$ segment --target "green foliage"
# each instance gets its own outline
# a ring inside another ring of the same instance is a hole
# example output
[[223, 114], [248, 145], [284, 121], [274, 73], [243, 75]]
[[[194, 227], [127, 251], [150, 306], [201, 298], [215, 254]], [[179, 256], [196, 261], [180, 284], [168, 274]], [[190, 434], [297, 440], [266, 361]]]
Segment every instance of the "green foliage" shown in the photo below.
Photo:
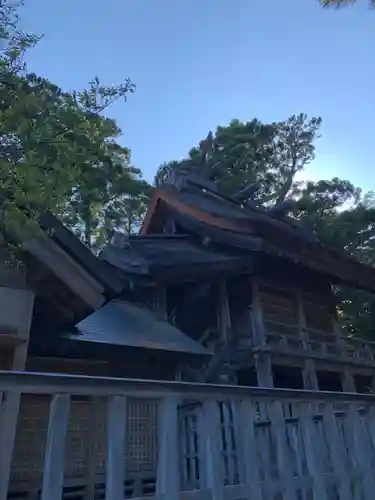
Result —
[[[7, 0], [0, 4], [0, 41], [4, 48], [0, 57], [0, 195], [2, 203], [2, 223], [5, 229], [25, 232], [26, 227], [33, 226], [39, 212], [46, 209], [67, 215], [69, 202], [72, 201], [71, 215], [74, 208], [80, 221], [84, 221], [83, 212], [90, 208], [90, 221], [86, 225], [92, 230], [90, 222], [100, 212], [98, 205], [103, 203], [106, 211], [110, 205], [114, 211], [114, 201], [126, 196], [136, 196], [141, 190], [137, 183], [139, 173], [129, 164], [129, 151], [119, 147], [113, 139], [121, 134], [114, 122], [100, 115], [115, 101], [126, 97], [134, 91], [134, 86], [128, 78], [118, 86], [103, 86], [96, 76], [86, 90], [67, 93], [51, 82], [28, 71], [23, 61], [26, 50], [33, 47], [40, 38], [18, 31], [18, 9]], [[78, 209], [76, 204], [81, 200], [83, 205]], [[76, 224], [75, 214], [71, 221]]]
[[[129, 149], [121, 147], [115, 141], [105, 141], [102, 155], [97, 157], [95, 162], [88, 163], [83, 170], [79, 180], [74, 187], [72, 194], [61, 217], [89, 247], [97, 249], [109, 240], [114, 230], [119, 230], [130, 233], [139, 227], [142, 218], [147, 208], [149, 185], [141, 179], [141, 171], [131, 165]], [[109, 123], [108, 135], [115, 135], [115, 130], [111, 130]]]
[[187, 158], [179, 162], [171, 162], [160, 167], [155, 178], [155, 185], [159, 184], [170, 169], [179, 168], [197, 168], [202, 174], [216, 182], [224, 193], [231, 194], [254, 182], [260, 182], [261, 188], [257, 194], [257, 201], [264, 203], [281, 202], [295, 189], [294, 179], [296, 174], [314, 159], [315, 154], [313, 142], [317, 135], [321, 122], [321, 118], [309, 118], [303, 113], [291, 116], [286, 120], [269, 124], [263, 124], [257, 118], [245, 123], [235, 119], [226, 127], [219, 126], [214, 135], [209, 134], [208, 138], [201, 142], [199, 146], [191, 150]]

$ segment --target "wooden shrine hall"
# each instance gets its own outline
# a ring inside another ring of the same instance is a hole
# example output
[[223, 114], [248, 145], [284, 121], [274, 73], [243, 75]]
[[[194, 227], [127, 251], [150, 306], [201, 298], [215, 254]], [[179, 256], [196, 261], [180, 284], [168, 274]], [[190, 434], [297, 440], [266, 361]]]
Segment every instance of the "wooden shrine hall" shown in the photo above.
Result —
[[333, 286], [344, 285], [375, 292], [375, 270], [323, 246], [311, 230], [287, 215], [288, 205], [265, 209], [249, 201], [250, 188], [231, 197], [223, 196], [215, 184], [191, 171], [172, 172], [161, 187], [155, 189], [139, 235], [116, 234], [97, 257], [51, 214], [42, 215], [39, 222], [45, 236], [22, 242], [22, 266], [8, 266], [7, 242], [3, 242], [0, 290], [0, 499], [55, 500], [59, 498], [87, 500], [136, 498], [214, 500], [372, 500], [375, 487], [375, 344], [367, 340], [344, 336], [340, 328]]
[[163, 317], [213, 353], [213, 358], [204, 372], [185, 365], [180, 375], [181, 379], [280, 388], [359, 392], [373, 391], [374, 383], [374, 344], [363, 339], [343, 337], [339, 324], [332, 286], [342, 284], [371, 291], [375, 291], [375, 270], [322, 246], [313, 232], [296, 220], [286, 216], [283, 207], [266, 210], [239, 199], [225, 197], [218, 192], [216, 185], [189, 172], [181, 172], [155, 191], [140, 234], [127, 237], [119, 236], [101, 252], [100, 258], [121, 272], [133, 285], [134, 300], [145, 295], [144, 290], [156, 289]]

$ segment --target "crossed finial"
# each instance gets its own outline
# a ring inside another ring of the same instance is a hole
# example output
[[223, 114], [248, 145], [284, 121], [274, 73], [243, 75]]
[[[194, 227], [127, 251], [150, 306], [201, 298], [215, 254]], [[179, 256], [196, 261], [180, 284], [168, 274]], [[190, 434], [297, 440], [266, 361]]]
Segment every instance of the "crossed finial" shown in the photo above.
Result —
[[205, 165], [207, 159], [207, 155], [213, 150], [214, 142], [213, 134], [210, 130], [206, 138], [199, 143], [199, 150], [202, 161]]

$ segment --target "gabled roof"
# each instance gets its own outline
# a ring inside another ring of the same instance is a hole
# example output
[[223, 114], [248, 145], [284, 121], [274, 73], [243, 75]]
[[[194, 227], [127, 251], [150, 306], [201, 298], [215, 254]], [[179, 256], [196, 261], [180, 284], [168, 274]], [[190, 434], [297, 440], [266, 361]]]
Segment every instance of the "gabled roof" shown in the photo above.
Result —
[[[124, 289], [124, 284], [114, 269], [105, 262], [99, 259], [67, 228], [51, 213], [45, 213], [39, 216], [40, 233], [36, 232], [32, 238], [26, 236], [20, 231], [8, 230], [5, 237], [8, 242], [20, 245], [27, 278], [27, 286], [36, 293], [32, 328], [40, 330], [43, 325], [48, 323], [51, 331], [57, 332], [83, 318], [101, 306], [109, 299], [119, 294]], [[20, 286], [15, 283], [13, 278], [11, 286]]]
[[59, 219], [49, 212], [45, 212], [40, 218], [41, 227], [48, 232], [50, 239], [56, 243], [81, 266], [100, 283], [111, 296], [122, 291], [123, 286], [121, 280], [113, 270], [102, 261], [95, 256], [90, 249], [85, 246]]
[[95, 309], [104, 303], [106, 299], [112, 297], [121, 292], [123, 284], [112, 268], [98, 258], [67, 228], [53, 215], [49, 212], [40, 215], [38, 220], [41, 231], [31, 238], [27, 238], [19, 231], [7, 231], [6, 238], [8, 242], [21, 245], [23, 253], [22, 258], [29, 266], [28, 275], [34, 274], [35, 279], [31, 280], [33, 287], [47, 273], [56, 278], [91, 309]]
[[133, 274], [165, 279], [175, 276], [183, 277], [181, 275], [191, 276], [192, 271], [196, 270], [201, 276], [204, 272], [240, 270], [251, 267], [252, 262], [250, 256], [246, 258], [228, 255], [222, 252], [215, 251], [195, 242], [193, 238], [185, 235], [129, 235], [124, 249], [114, 245], [107, 245], [101, 253], [100, 258], [127, 274]]
[[211, 356], [210, 352], [202, 346], [168, 323], [158, 320], [152, 312], [145, 308], [136, 306], [120, 300], [112, 300], [76, 325], [76, 334], [66, 333], [63, 338], [80, 342], [100, 343], [118, 346], [171, 352], [202, 356]]
[[229, 249], [241, 249], [250, 252], [265, 252], [311, 268], [330, 277], [333, 282], [344, 282], [365, 289], [375, 291], [375, 269], [360, 263], [344, 254], [323, 246], [311, 230], [303, 226], [300, 222], [288, 217], [276, 217], [254, 206], [243, 207], [239, 202], [204, 188], [186, 186], [179, 189], [172, 185], [166, 184], [155, 190], [148, 212], [141, 230], [142, 234], [154, 234], [161, 231], [165, 220], [171, 217], [185, 230], [210, 239]]
[[157, 225], [158, 212], [163, 206], [206, 223], [216, 228], [238, 232], [255, 234], [264, 231], [270, 231], [311, 242], [318, 240], [313, 232], [294, 219], [286, 217], [275, 217], [270, 215], [264, 210], [254, 205], [243, 206], [238, 202], [220, 194], [199, 188], [182, 190], [178, 190], [175, 186], [166, 184], [154, 190], [151, 202], [141, 230], [141, 234], [153, 233], [155, 224]]

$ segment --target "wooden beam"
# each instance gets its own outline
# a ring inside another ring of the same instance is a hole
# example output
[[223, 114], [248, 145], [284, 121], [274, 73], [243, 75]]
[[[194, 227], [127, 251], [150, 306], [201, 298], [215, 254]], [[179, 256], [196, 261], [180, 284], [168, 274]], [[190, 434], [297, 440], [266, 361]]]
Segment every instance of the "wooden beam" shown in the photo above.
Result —
[[159, 320], [163, 321], [167, 320], [167, 288], [165, 284], [161, 282], [158, 282], [152, 291], [152, 309], [156, 314]]
[[233, 398], [241, 399], [246, 398], [260, 399], [268, 398], [281, 400], [287, 402], [294, 399], [302, 400], [327, 401], [335, 401], [336, 403], [353, 401], [359, 405], [371, 404], [375, 405], [375, 396], [371, 394], [332, 393], [313, 391], [299, 390], [297, 394], [295, 389], [283, 389], [233, 386], [167, 381], [87, 376], [78, 376], [66, 374], [44, 373], [34, 373], [23, 371], [0, 371], [0, 391], [10, 391], [29, 394], [39, 394], [68, 393], [74, 396], [104, 396], [113, 394], [136, 397], [154, 398], [163, 397], [169, 394], [177, 394], [186, 400], [216, 397], [223, 400]]
[[[319, 390], [319, 386], [317, 376], [315, 363], [313, 359], [306, 359], [303, 371], [303, 379], [304, 389]], [[307, 342], [309, 340], [308, 335], [306, 329], [306, 319], [303, 305], [303, 301], [299, 293], [296, 297], [297, 302], [298, 314], [298, 318], [300, 329], [300, 337], [302, 341], [302, 345], [305, 350], [308, 351]]]
[[[255, 345], [261, 349], [266, 347], [266, 331], [263, 317], [263, 313], [259, 293], [259, 285], [257, 281], [253, 279], [252, 282], [252, 320]], [[254, 355], [255, 360], [256, 372], [257, 370], [258, 385], [262, 387], [272, 387], [274, 386], [271, 362], [269, 354], [265, 352], [259, 352]]]
[[99, 308], [105, 301], [104, 295], [104, 288], [97, 282], [62, 249], [49, 239], [37, 240], [29, 240], [24, 246], [27, 250], [39, 260], [45, 263], [57, 277], [67, 285], [69, 289], [84, 300], [89, 306], [95, 310]]
[[226, 280], [223, 278], [217, 282], [218, 289], [217, 287], [218, 294], [217, 297], [217, 311], [218, 325], [220, 334], [220, 338], [224, 344], [228, 344], [231, 331], [231, 321]]
[[60, 220], [50, 213], [43, 213], [40, 219], [41, 226], [46, 228], [49, 232], [51, 239], [57, 243], [59, 247], [64, 249], [68, 254], [88, 272], [90, 276], [95, 277], [95, 281], [102, 283], [111, 290], [116, 293], [120, 293], [123, 287], [121, 280], [116, 271], [107, 266], [92, 253], [90, 249], [83, 244]]

